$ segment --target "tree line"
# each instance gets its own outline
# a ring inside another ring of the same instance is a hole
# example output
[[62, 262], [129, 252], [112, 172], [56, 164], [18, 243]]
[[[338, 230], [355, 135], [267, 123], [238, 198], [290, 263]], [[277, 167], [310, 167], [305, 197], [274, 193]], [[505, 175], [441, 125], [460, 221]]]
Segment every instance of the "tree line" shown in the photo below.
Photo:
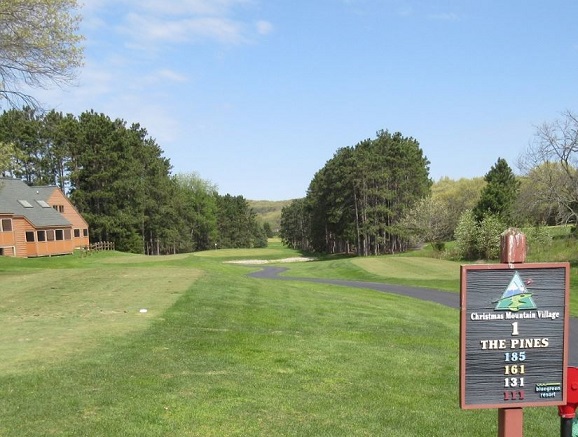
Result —
[[353, 252], [362, 255], [389, 253], [407, 249], [410, 240], [400, 226], [401, 221], [407, 211], [420, 199], [428, 194], [431, 184], [429, 173], [429, 162], [415, 139], [386, 131], [379, 131], [375, 139], [367, 139], [354, 146], [339, 149], [323, 168], [316, 173], [310, 184], [305, 198], [295, 201], [283, 209], [281, 221], [281, 237], [286, 244], [299, 249], [330, 253]]
[[375, 139], [367, 139], [352, 147], [341, 148], [312, 179], [305, 198], [295, 200], [282, 210], [280, 234], [284, 244], [297, 249], [325, 253], [354, 253], [360, 255], [373, 255], [397, 252], [429, 242], [441, 253], [447, 241], [456, 240], [451, 256], [462, 259], [495, 258], [499, 255], [499, 235], [508, 228], [533, 226], [537, 236], [544, 225], [575, 224], [578, 218], [578, 117], [566, 110], [561, 119], [538, 126], [534, 136], [526, 150], [522, 152], [517, 164], [522, 173], [516, 176], [506, 160], [499, 158], [484, 177], [454, 180], [445, 177], [434, 183], [429, 177], [429, 163], [417, 141], [400, 133], [378, 132]]
[[[460, 257], [491, 257], [496, 249], [496, 230], [509, 226], [576, 223], [578, 216], [578, 116], [566, 110], [560, 119], [538, 125], [534, 139], [517, 164], [522, 173], [515, 177], [507, 162], [500, 158], [485, 177], [455, 181], [445, 178], [433, 184], [429, 176], [429, 163], [415, 139], [381, 130], [375, 139], [364, 140], [355, 146], [340, 149], [314, 177], [304, 198], [296, 200], [283, 209], [280, 232], [284, 243], [296, 248], [330, 253], [351, 251], [363, 255], [401, 251], [426, 241], [441, 251], [446, 240], [456, 239]], [[89, 111], [77, 117], [54, 112], [39, 115], [31, 108], [7, 111], [0, 119], [0, 172], [37, 184], [56, 184], [66, 191], [91, 225], [93, 239], [113, 239], [121, 249], [154, 253], [224, 247], [266, 245], [265, 232], [255, 222], [254, 214], [241, 196], [220, 196], [215, 187], [195, 174], [171, 175], [169, 162], [144, 128]], [[0, 2], [0, 16], [5, 25], [0, 29], [0, 97], [12, 109], [22, 103], [38, 109], [38, 102], [23, 89], [70, 83], [83, 61], [82, 36], [78, 34], [79, 17], [77, 0], [8, 0]]]
[[32, 185], [55, 185], [62, 189], [89, 224], [91, 242], [113, 241], [117, 250], [151, 254], [174, 253], [220, 248], [263, 247], [267, 246], [267, 237], [264, 227], [257, 222], [255, 214], [243, 196], [220, 195], [215, 185], [194, 173], [172, 175], [170, 162], [154, 139], [138, 124], [129, 125], [122, 119], [113, 119], [101, 113], [86, 111], [78, 116], [52, 111], [44, 113], [29, 107], [5, 111], [0, 117], [0, 171], [4, 176], [19, 178]]

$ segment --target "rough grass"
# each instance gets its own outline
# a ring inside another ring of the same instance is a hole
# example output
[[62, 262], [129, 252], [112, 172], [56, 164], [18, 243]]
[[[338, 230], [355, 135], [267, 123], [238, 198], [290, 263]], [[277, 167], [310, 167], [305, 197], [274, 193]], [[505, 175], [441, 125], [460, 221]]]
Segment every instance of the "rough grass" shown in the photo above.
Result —
[[280, 225], [282, 208], [290, 204], [292, 200], [277, 201], [255, 200], [248, 200], [249, 205], [256, 214], [257, 219], [262, 222], [268, 222], [274, 231], [280, 228]]

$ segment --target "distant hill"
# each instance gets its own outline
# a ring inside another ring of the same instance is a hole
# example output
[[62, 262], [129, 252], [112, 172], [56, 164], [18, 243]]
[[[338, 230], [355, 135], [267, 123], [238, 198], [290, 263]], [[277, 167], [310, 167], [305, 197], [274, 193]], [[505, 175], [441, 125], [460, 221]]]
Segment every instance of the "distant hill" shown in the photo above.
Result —
[[283, 207], [290, 204], [292, 200], [277, 201], [257, 200], [248, 200], [249, 205], [255, 212], [258, 220], [263, 223], [268, 222], [274, 232], [277, 232], [280, 227], [281, 212]]

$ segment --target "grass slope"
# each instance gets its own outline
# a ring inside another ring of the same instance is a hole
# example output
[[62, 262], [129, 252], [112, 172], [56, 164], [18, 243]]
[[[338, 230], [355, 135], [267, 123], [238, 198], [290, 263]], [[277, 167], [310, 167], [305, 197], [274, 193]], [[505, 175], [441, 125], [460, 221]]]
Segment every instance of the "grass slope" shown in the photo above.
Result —
[[293, 200], [276, 201], [258, 200], [248, 200], [249, 205], [256, 214], [257, 218], [262, 222], [268, 222], [271, 226], [272, 230], [275, 231], [280, 228], [281, 212], [283, 207], [289, 205]]
[[[247, 259], [292, 257], [295, 253], [275, 246], [269, 249], [206, 252], [195, 255], [157, 258], [103, 253], [87, 258], [64, 257], [39, 260], [0, 259], [0, 324], [10, 332], [0, 337], [1, 367], [0, 436], [400, 436], [496, 435], [496, 411], [461, 411], [458, 406], [458, 311], [422, 301], [364, 290], [302, 282], [257, 280], [245, 276], [251, 267], [222, 263], [236, 255]], [[350, 259], [286, 265], [304, 275], [312, 265], [319, 276], [355, 271], [358, 278], [384, 277], [383, 272], [401, 278], [404, 266], [399, 263], [397, 271]], [[551, 435], [558, 430], [559, 421], [554, 408], [525, 409], [525, 436]], [[443, 281], [432, 268], [433, 281]], [[139, 313], [141, 307], [149, 308], [146, 314]], [[413, 275], [412, 265], [404, 267]]]

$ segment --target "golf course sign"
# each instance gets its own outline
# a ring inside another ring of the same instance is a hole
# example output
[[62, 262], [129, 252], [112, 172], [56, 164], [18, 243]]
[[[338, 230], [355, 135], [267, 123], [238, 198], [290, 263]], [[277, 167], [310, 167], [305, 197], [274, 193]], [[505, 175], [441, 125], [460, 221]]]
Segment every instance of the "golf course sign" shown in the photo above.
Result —
[[460, 367], [460, 404], [463, 409], [486, 408], [516, 408], [530, 406], [562, 405], [566, 403], [565, 383], [566, 379], [568, 330], [569, 263], [545, 263], [541, 264], [476, 264], [461, 267]]

